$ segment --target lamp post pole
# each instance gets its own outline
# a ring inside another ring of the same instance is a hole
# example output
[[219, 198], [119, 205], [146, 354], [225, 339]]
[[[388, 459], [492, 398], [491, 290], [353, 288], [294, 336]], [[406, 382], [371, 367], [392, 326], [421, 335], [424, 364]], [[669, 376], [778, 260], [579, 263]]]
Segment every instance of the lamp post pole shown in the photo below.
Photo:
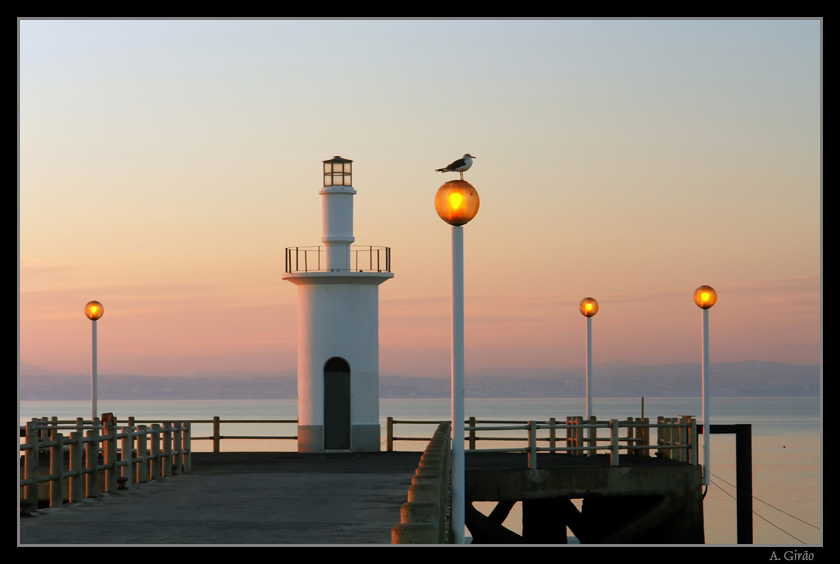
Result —
[[464, 259], [463, 226], [476, 216], [479, 206], [478, 193], [472, 185], [462, 179], [445, 182], [438, 190], [435, 197], [435, 209], [439, 216], [452, 227], [452, 250], [451, 254], [452, 266], [451, 373], [452, 485], [451, 506], [453, 539], [455, 544], [464, 544], [465, 514], [464, 396]]
[[455, 543], [464, 544], [465, 500], [464, 406], [464, 265], [463, 226], [453, 224], [452, 229], [452, 345], [451, 388], [452, 448], [452, 519]]
[[704, 475], [704, 486], [708, 488], [710, 481], [710, 421], [709, 398], [710, 394], [708, 381], [709, 377], [708, 311], [716, 302], [717, 296], [716, 291], [710, 286], [704, 285], [697, 288], [694, 293], [694, 300], [697, 306], [702, 309], [702, 344], [701, 373], [702, 381], [701, 386], [704, 447], [703, 455]]
[[[599, 308], [598, 302], [593, 298], [587, 297], [580, 302], [579, 307], [581, 314], [586, 317], [586, 377], [585, 382], [586, 404], [586, 423], [588, 424], [591, 416], [594, 415], [592, 399], [593, 395], [592, 390], [592, 356], [591, 327], [592, 317], [598, 312]], [[593, 433], [593, 428], [587, 428], [587, 436], [590, 448], [597, 446], [592, 439]], [[589, 451], [590, 456], [595, 456], [597, 451]]]
[[588, 316], [586, 318], [586, 388], [586, 416], [587, 422], [593, 413], [592, 404], [592, 390], [591, 386], [592, 368], [592, 318]]
[[101, 303], [97, 301], [89, 301], [85, 307], [85, 314], [92, 322], [92, 352], [91, 375], [91, 421], [95, 422], [98, 414], [97, 407], [97, 321], [104, 313], [104, 309]]
[[702, 375], [702, 414], [704, 429], [704, 484], [707, 488], [710, 483], [710, 430], [709, 391], [708, 387], [709, 367], [708, 316], [708, 309], [702, 309], [702, 365], [701, 369]]
[[91, 376], [91, 421], [95, 421], [98, 413], [97, 406], [97, 322], [94, 318], [92, 321], [92, 353]]

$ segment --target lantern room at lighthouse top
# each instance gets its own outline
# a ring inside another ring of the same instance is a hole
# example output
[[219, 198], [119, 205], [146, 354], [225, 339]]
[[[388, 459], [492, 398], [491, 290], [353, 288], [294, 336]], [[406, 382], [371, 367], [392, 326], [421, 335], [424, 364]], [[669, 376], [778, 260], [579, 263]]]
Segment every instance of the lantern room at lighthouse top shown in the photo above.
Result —
[[323, 179], [323, 187], [336, 186], [352, 186], [352, 160], [346, 159], [339, 156], [334, 156], [334, 158], [323, 161], [324, 168]]

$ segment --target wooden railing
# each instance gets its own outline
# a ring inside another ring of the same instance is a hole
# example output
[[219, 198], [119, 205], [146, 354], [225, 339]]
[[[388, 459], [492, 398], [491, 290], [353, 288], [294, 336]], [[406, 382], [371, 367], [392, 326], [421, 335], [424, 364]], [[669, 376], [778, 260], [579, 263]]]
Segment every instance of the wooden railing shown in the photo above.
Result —
[[[213, 453], [221, 452], [221, 440], [266, 440], [297, 441], [297, 433], [289, 435], [267, 435], [251, 436], [222, 434], [222, 422], [226, 425], [231, 424], [294, 424], [296, 429], [298, 419], [259, 419], [255, 420], [247, 419], [222, 419], [218, 416], [214, 416], [211, 420], [193, 420], [189, 423], [193, 425], [200, 424], [212, 424], [212, 434], [208, 436], [192, 436], [192, 441], [198, 441], [211, 440], [213, 443]], [[142, 420], [136, 420], [136, 422], [147, 422]], [[135, 421], [131, 417], [129, 421]]]
[[[593, 417], [587, 422], [580, 416], [566, 418], [565, 423], [558, 423], [554, 417], [546, 421], [498, 421], [490, 420], [478, 421], [472, 416], [465, 423], [465, 442], [469, 450], [476, 450], [478, 441], [506, 442], [511, 440], [521, 445], [502, 448], [480, 448], [484, 452], [528, 452], [528, 468], [537, 468], [537, 452], [560, 453], [576, 456], [593, 456], [599, 454], [609, 454], [611, 466], [619, 465], [621, 452], [634, 455], [650, 455], [652, 450], [659, 457], [697, 464], [697, 425], [695, 419], [687, 416], [676, 418], [659, 417], [655, 423], [651, 423], [648, 418], [600, 421]], [[428, 437], [406, 436], [396, 436], [395, 425], [425, 425], [441, 423], [437, 421], [397, 420], [389, 417], [386, 424], [386, 447], [388, 451], [394, 450], [394, 441], [428, 440]], [[656, 432], [655, 442], [651, 442], [650, 429]], [[494, 435], [498, 431], [507, 432], [502, 436]], [[599, 429], [608, 432], [599, 436]], [[510, 431], [516, 432], [512, 437]]]
[[[49, 507], [60, 507], [65, 501], [74, 502], [94, 497], [101, 493], [130, 488], [134, 484], [191, 471], [190, 422], [165, 422], [146, 425], [128, 425], [118, 429], [114, 421], [86, 421], [81, 418], [68, 421], [42, 418], [27, 422], [20, 445], [23, 461], [20, 471], [21, 511], [27, 513], [38, 508], [39, 497], [49, 502]], [[41, 461], [42, 453], [48, 461], [48, 466], [42, 468]], [[99, 483], [100, 474], [104, 475], [104, 483]], [[38, 496], [43, 485], [45, 493]], [[71, 431], [68, 437], [61, 431]]]

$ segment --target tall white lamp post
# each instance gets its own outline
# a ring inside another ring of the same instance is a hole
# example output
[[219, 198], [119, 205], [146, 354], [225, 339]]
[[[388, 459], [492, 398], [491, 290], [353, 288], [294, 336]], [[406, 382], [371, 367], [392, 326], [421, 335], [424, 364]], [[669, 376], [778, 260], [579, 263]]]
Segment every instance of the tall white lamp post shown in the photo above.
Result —
[[593, 413], [592, 398], [592, 354], [591, 331], [591, 318], [598, 312], [599, 308], [597, 301], [593, 298], [587, 297], [580, 302], [579, 308], [581, 312], [586, 318], [586, 378], [585, 382], [586, 402], [586, 419], [588, 420]]
[[84, 311], [86, 316], [92, 321], [92, 354], [91, 377], [91, 422], [95, 421], [97, 417], [97, 321], [104, 313], [104, 309], [101, 303], [97, 301], [91, 301], [86, 304]]
[[464, 315], [463, 226], [476, 216], [479, 208], [479, 196], [474, 187], [464, 180], [453, 180], [445, 183], [438, 189], [435, 198], [435, 208], [439, 216], [452, 227], [452, 261], [451, 382], [452, 454], [452, 524], [455, 544], [464, 544], [465, 510], [464, 408]]
[[704, 439], [704, 484], [707, 489], [710, 482], [710, 422], [708, 381], [709, 371], [708, 318], [708, 310], [716, 303], [717, 295], [714, 289], [707, 285], [702, 285], [696, 289], [693, 296], [696, 305], [702, 309], [702, 360], [701, 364], [702, 382], [701, 392], [702, 396], [702, 412]]

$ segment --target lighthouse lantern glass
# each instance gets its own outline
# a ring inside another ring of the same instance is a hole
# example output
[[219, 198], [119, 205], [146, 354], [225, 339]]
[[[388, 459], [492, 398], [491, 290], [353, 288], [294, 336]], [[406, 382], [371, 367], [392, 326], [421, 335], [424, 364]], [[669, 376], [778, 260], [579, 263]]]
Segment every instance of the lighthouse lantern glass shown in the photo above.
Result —
[[352, 186], [352, 160], [346, 159], [337, 156], [332, 159], [324, 161], [324, 186]]

